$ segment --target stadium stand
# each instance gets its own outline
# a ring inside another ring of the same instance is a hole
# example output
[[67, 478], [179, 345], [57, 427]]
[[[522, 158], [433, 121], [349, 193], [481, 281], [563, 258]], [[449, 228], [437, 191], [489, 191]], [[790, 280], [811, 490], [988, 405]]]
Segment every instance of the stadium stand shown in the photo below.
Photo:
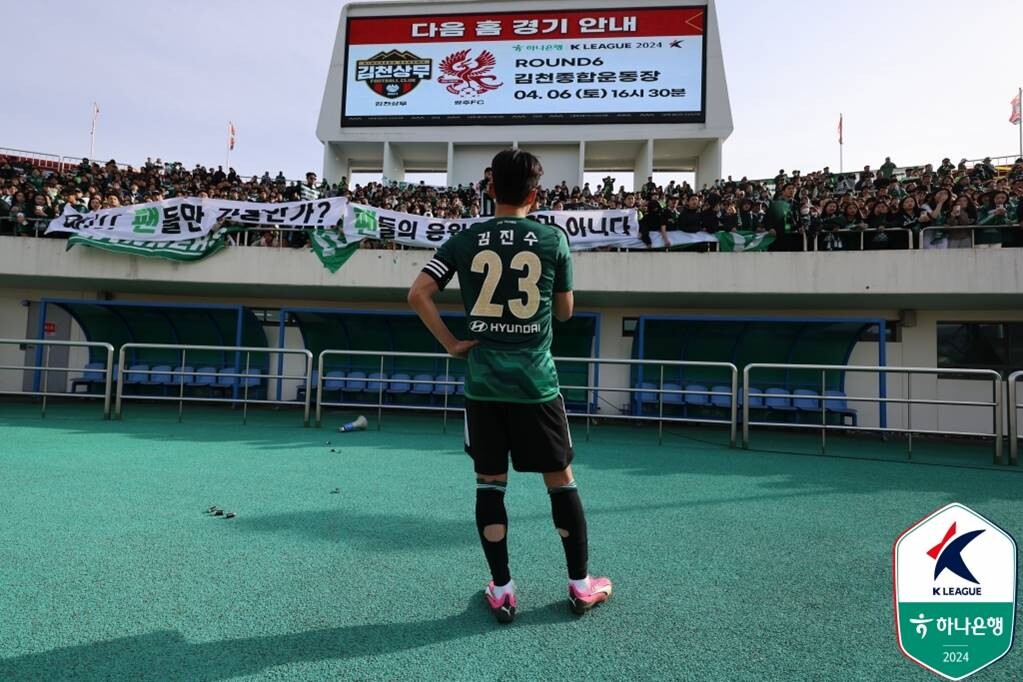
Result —
[[[723, 179], [697, 190], [685, 183], [659, 185], [651, 181], [630, 193], [609, 175], [600, 188], [559, 186], [543, 188], [538, 199], [541, 208], [560, 210], [635, 208], [640, 212], [643, 234], [653, 231], [714, 232], [721, 230], [773, 231], [779, 236], [771, 250], [804, 250], [931, 248], [965, 248], [975, 246], [1023, 246], [1023, 157], [998, 167], [987, 157], [981, 161], [952, 163], [947, 157], [938, 165], [897, 168], [889, 159], [876, 170], [868, 166], [856, 173], [834, 173], [828, 168], [804, 174], [797, 170], [767, 180]], [[345, 196], [352, 201], [421, 215], [453, 219], [475, 217], [482, 209], [477, 185], [444, 188], [402, 183], [350, 185], [345, 177], [333, 185], [309, 172], [304, 182], [288, 181], [282, 173], [244, 178], [231, 169], [184, 166], [151, 159], [138, 168], [111, 161], [101, 164], [83, 158], [79, 163], [64, 162], [62, 157], [0, 155], [0, 235], [40, 236], [47, 223], [68, 205], [82, 211], [180, 196], [195, 196], [259, 202], [279, 202], [326, 196]], [[304, 233], [254, 229], [233, 240], [236, 245], [294, 247], [309, 246]], [[367, 241], [364, 249], [381, 245]]]

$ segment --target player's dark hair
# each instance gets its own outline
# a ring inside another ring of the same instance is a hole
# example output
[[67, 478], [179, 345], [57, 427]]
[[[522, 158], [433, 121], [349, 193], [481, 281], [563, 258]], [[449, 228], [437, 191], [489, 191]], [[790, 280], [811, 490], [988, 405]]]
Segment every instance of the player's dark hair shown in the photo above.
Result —
[[520, 206], [524, 204], [530, 192], [537, 188], [543, 169], [539, 159], [530, 153], [516, 149], [507, 149], [497, 154], [492, 161], [494, 191], [497, 203], [515, 206]]

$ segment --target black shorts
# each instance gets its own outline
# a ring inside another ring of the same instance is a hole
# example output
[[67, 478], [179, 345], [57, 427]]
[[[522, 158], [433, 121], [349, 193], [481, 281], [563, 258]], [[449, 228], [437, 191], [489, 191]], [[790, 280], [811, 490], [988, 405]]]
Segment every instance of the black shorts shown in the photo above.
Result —
[[476, 474], [496, 475], [508, 473], [509, 453], [514, 469], [520, 472], [556, 472], [567, 468], [575, 457], [563, 398], [559, 396], [551, 401], [534, 404], [465, 400], [465, 451], [474, 461]]

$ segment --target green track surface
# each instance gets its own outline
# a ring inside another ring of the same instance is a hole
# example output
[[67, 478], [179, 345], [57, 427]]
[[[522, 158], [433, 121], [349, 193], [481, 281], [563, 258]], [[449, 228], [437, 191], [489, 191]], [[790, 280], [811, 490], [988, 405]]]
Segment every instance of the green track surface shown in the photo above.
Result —
[[[96, 405], [54, 405], [44, 420], [35, 407], [0, 403], [0, 679], [222, 680], [227, 679], [366, 680], [432, 679], [499, 680], [926, 680], [935, 678], [903, 658], [896, 647], [892, 612], [891, 549], [895, 536], [928, 512], [951, 501], [963, 502], [1023, 538], [1023, 478], [1017, 468], [992, 468], [989, 447], [914, 444], [914, 463], [905, 462], [905, 444], [830, 438], [827, 456], [816, 456], [819, 436], [754, 430], [751, 451], [731, 450], [721, 429], [667, 430], [661, 446], [654, 427], [596, 426], [587, 443], [581, 423], [576, 426], [576, 474], [589, 518], [591, 570], [615, 580], [615, 599], [579, 620], [568, 612], [563, 557], [542, 483], [537, 476], [512, 474], [508, 492], [512, 570], [521, 591], [518, 620], [500, 628], [483, 607], [480, 590], [488, 577], [473, 522], [474, 478], [461, 446], [461, 421], [452, 419], [444, 436], [438, 417], [385, 415], [382, 429], [350, 434], [332, 431], [346, 415], [330, 415], [323, 429], [302, 428], [298, 412], [251, 411], [244, 426], [239, 411], [186, 407], [184, 424], [177, 423], [176, 409], [127, 404], [123, 421], [102, 421]], [[974, 680], [1023, 680], [1023, 654], [1016, 648]], [[213, 503], [239, 514], [234, 520], [210, 517], [202, 511]]]

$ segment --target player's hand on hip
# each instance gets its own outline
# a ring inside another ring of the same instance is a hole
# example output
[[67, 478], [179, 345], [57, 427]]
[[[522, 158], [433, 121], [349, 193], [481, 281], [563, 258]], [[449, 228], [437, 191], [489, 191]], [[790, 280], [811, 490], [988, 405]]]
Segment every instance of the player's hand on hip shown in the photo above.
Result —
[[476, 346], [479, 342], [475, 340], [457, 340], [451, 347], [447, 348], [447, 352], [453, 357], [461, 359], [465, 359], [472, 348]]

